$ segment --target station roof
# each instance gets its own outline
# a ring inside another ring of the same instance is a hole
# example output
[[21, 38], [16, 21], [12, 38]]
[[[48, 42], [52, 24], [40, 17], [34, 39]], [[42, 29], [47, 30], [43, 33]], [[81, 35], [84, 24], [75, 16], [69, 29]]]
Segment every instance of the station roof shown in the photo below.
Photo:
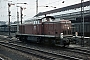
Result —
[[0, 25], [0, 27], [7, 27], [7, 25]]
[[[73, 9], [80, 8], [82, 5], [82, 3], [80, 3], [78, 4], [72, 5], [61, 8], [59, 8], [57, 9], [44, 12], [41, 12], [36, 15], [35, 16], [35, 17], [48, 14], [59, 12], [68, 10]], [[90, 1], [87, 1], [83, 3], [83, 7], [89, 6], [90, 5]]]

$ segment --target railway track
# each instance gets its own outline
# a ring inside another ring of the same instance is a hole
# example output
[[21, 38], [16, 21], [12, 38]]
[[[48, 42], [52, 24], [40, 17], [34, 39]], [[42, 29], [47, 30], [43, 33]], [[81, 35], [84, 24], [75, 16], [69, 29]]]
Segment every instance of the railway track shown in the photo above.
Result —
[[[54, 49], [54, 51], [58, 51], [58, 53], [57, 54], [61, 53], [62, 54], [62, 53], [66, 53], [69, 52], [67, 55], [70, 54], [73, 56], [73, 54], [76, 54], [76, 56], [82, 55], [81, 56], [86, 57], [85, 59], [90, 59], [89, 55], [90, 56], [90, 53], [89, 52], [90, 50], [84, 48], [83, 49], [80, 48], [61, 48], [61, 47], [53, 47], [51, 48], [51, 47], [46, 47], [46, 48], [49, 48], [50, 51], [52, 49], [53, 50]], [[27, 44], [25, 42], [26, 46], [28, 46], [28, 44]], [[43, 46], [40, 46], [43, 49]], [[36, 47], [38, 46], [35, 44]], [[19, 42], [20, 44], [21, 42]], [[30, 45], [32, 45], [31, 43]], [[82, 51], [82, 50], [84, 50]], [[61, 53], [61, 52], [63, 52]], [[59, 50], [59, 51], [58, 51]], [[86, 52], [85, 51], [86, 51]]]
[[68, 48], [65, 50], [69, 51], [82, 54], [87, 55], [89, 55], [90, 57], [90, 50], [79, 48]]
[[5, 42], [7, 43], [3, 42], [0, 42], [0, 45], [13, 49], [23, 52], [29, 54], [39, 57], [43, 59], [56, 60], [54, 59], [58, 60], [62, 59], [61, 60], [63, 59], [72, 60], [84, 60], [81, 58], [76, 57], [72, 56], [70, 56], [63, 54], [62, 54], [58, 53], [60, 54], [54, 53], [51, 51], [52, 52], [43, 50], [27, 47], [27, 46], [18, 45], [18, 44], [11, 43]]
[[[41, 47], [42, 49], [31, 48], [29, 46], [28, 47], [26, 46], [27, 44], [23, 46], [22, 44], [18, 44], [18, 43], [23, 43], [17, 40], [14, 41], [14, 40], [10, 40], [8, 39], [8, 42], [6, 42], [7, 40], [5, 40], [6, 43], [5, 43], [2, 41], [2, 42], [0, 42], [2, 44], [3, 43], [3, 44], [7, 44], [10, 43], [13, 46], [13, 45], [22, 46], [22, 47], [30, 48], [29, 51], [30, 49], [35, 49], [36, 51], [39, 50], [42, 53], [43, 51], [44, 53], [49, 53], [49, 54], [54, 55], [53, 57], [52, 56], [51, 57], [49, 56], [49, 58], [51, 58], [53, 60], [53, 59], [58, 59], [58, 56], [60, 58], [61, 57], [61, 58], [64, 58], [69, 60], [69, 59], [73, 59], [73, 60], [80, 60], [81, 59], [81, 60], [85, 60], [82, 57], [70, 56], [66, 54], [62, 54], [62, 53], [61, 54], [59, 53], [58, 54], [51, 51], [44, 51], [43, 48]], [[67, 52], [75, 53], [76, 54], [76, 53], [79, 53], [77, 55], [79, 54], [87, 55], [90, 56], [90, 52], [89, 49], [87, 50], [87, 49], [82, 49], [82, 48], [64, 48], [62, 52], [66, 53]], [[61, 51], [61, 48], [59, 47], [59, 48], [52, 48], [52, 49], [60, 50]], [[57, 56], [56, 58], [55, 55]], [[36, 47], [37, 45], [35, 45]], [[66, 57], [64, 57], [65, 55]], [[51, 49], [48, 49], [51, 50]], [[45, 54], [48, 55], [48, 54]], [[60, 55], [62, 55], [60, 56]], [[14, 48], [13, 48], [14, 49]], [[59, 48], [60, 48], [60, 49]], [[52, 54], [53, 53], [53, 54]], [[37, 55], [36, 56], [37, 56]], [[62, 59], [61, 59], [62, 60]]]

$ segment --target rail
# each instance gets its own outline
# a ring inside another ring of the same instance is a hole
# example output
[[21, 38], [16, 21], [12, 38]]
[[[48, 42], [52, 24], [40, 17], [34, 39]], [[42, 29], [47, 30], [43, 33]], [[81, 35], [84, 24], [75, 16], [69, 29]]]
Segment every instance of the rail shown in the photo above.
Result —
[[0, 60], [4, 60], [4, 59], [0, 57]]

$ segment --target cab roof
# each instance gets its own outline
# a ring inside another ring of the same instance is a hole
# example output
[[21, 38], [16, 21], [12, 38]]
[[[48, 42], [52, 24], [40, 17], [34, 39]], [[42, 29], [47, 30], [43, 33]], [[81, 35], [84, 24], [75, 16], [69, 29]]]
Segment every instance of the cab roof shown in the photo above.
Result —
[[52, 16], [45, 16], [47, 17], [43, 17], [42, 19], [47, 18], [56, 19]]

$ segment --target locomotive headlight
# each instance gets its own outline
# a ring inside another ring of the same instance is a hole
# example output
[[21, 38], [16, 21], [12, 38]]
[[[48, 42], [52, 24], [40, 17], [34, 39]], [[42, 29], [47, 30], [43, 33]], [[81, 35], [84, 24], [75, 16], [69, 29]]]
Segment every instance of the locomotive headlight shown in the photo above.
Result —
[[65, 43], [69, 43], [69, 39], [67, 37], [65, 41], [67, 42]]
[[69, 26], [68, 29], [70, 29]]

